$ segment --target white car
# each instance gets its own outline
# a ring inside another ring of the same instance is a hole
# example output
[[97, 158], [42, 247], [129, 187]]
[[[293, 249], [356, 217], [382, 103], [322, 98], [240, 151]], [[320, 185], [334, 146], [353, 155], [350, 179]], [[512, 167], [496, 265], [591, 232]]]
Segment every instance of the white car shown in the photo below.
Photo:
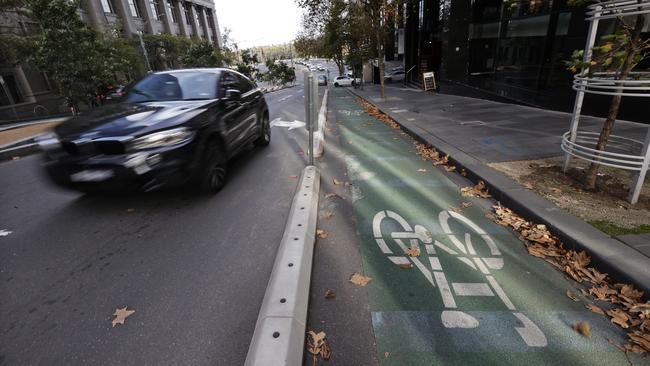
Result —
[[335, 87], [342, 86], [349, 86], [354, 85], [359, 82], [359, 79], [354, 79], [348, 76], [338, 76], [334, 78], [333, 82], [332, 82]]

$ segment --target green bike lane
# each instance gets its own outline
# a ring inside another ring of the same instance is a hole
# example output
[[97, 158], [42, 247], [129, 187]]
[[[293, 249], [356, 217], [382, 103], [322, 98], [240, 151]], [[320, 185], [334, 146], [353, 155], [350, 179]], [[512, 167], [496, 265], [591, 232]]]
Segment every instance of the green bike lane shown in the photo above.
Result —
[[[410, 138], [365, 113], [354, 97], [344, 90], [335, 88], [331, 91], [329, 108], [336, 113], [342, 148], [341, 155], [345, 161], [351, 186], [357, 238], [360, 246], [364, 274], [372, 278], [367, 288], [378, 359], [381, 365], [627, 365], [626, 355], [609, 342], [624, 344], [627, 335], [605, 318], [584, 308], [586, 302], [575, 284], [542, 260], [529, 256], [523, 244], [514, 233], [484, 217], [490, 208], [490, 201], [461, 196], [459, 182], [464, 179], [422, 160]], [[573, 326], [580, 321], [588, 321], [593, 334], [589, 339], [576, 332]], [[577, 303], [566, 296], [567, 290], [581, 298]], [[410, 248], [418, 248], [413, 258], [404, 251]], [[629, 355], [635, 364], [648, 361]], [[472, 206], [457, 210], [464, 202], [471, 202]]]

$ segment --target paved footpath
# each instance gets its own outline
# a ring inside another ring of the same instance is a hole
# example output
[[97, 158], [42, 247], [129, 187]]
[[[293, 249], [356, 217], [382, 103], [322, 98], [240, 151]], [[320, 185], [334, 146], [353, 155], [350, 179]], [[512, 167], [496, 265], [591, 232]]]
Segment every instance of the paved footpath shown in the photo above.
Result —
[[[585, 309], [586, 298], [576, 302], [566, 296], [567, 289], [581, 298], [575, 284], [543, 261], [528, 255], [523, 245], [512, 232], [485, 218], [491, 201], [464, 197], [460, 194], [459, 185], [468, 184], [460, 175], [448, 172], [421, 159], [409, 137], [366, 114], [350, 93], [343, 89], [333, 88], [329, 108], [335, 111], [342, 148], [351, 184], [356, 230], [362, 258], [364, 274], [373, 280], [366, 286], [376, 342], [376, 352], [381, 365], [515, 365], [627, 365], [626, 356], [608, 341], [623, 343], [626, 338], [623, 331], [610, 323], [608, 319]], [[590, 322], [592, 338], [581, 337], [572, 327], [579, 321]], [[416, 247], [420, 253], [414, 257], [406, 256], [405, 249]], [[451, 208], [461, 206], [464, 201], [473, 203], [458, 214]], [[633, 364], [645, 364], [648, 360], [629, 355]]]

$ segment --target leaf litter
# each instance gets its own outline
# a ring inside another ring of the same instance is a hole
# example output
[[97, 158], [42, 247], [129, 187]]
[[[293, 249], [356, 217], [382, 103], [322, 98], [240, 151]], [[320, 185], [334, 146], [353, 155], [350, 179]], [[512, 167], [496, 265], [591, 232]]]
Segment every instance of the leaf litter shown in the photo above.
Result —
[[117, 308], [114, 313], [115, 318], [112, 321], [112, 327], [114, 327], [119, 324], [124, 326], [124, 323], [127, 317], [131, 316], [136, 311], [134, 310], [127, 310], [127, 306], [123, 308]]
[[[586, 295], [591, 295], [600, 301], [609, 303], [610, 309], [605, 309], [592, 304], [584, 305], [589, 311], [609, 317], [612, 323], [626, 330], [628, 335], [628, 343], [620, 347], [626, 352], [645, 354], [650, 352], [650, 301], [643, 302], [643, 292], [636, 289], [631, 284], [611, 283], [608, 279], [608, 274], [600, 272], [590, 265], [591, 259], [586, 252], [565, 249], [562, 242], [548, 230], [546, 226], [527, 221], [508, 208], [497, 203], [494, 207], [494, 220], [497, 224], [511, 228], [520, 234], [520, 238], [524, 243], [529, 253], [544, 260], [565, 273], [571, 278], [577, 282], [590, 287], [588, 291], [581, 291]], [[567, 290], [567, 296], [572, 298]]]
[[355, 272], [355, 274], [354, 272], [349, 280], [349, 281], [354, 284], [360, 286], [366, 286], [372, 279], [370, 278]]
[[307, 332], [307, 337], [306, 348], [313, 356], [313, 365], [315, 365], [319, 357], [325, 360], [329, 360], [331, 356], [331, 350], [326, 338], [326, 333], [322, 331], [317, 333], [311, 330]]

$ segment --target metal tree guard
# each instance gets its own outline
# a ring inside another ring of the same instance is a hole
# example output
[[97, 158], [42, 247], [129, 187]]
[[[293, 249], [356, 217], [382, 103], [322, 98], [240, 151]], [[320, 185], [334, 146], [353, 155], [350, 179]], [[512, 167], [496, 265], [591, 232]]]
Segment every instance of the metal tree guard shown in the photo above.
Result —
[[[644, 142], [620, 136], [610, 135], [607, 146], [607, 151], [597, 151], [595, 147], [599, 137], [598, 133], [583, 131], [578, 130], [584, 94], [617, 95], [632, 97], [650, 97], [650, 72], [633, 72], [626, 80], [617, 79], [616, 72], [595, 72], [590, 74], [588, 68], [583, 68], [580, 73], [574, 76], [573, 89], [577, 91], [570, 130], [564, 134], [561, 147], [565, 154], [563, 170], [567, 171], [572, 157], [576, 157], [593, 163], [637, 172], [629, 193], [628, 200], [632, 204], [637, 203], [650, 163], [650, 127], [647, 133]], [[589, 5], [586, 20], [590, 22], [583, 62], [588, 63], [592, 60], [592, 49], [595, 43], [598, 26], [600, 20], [637, 15], [650, 14], [650, 0], [615, 0]]]

